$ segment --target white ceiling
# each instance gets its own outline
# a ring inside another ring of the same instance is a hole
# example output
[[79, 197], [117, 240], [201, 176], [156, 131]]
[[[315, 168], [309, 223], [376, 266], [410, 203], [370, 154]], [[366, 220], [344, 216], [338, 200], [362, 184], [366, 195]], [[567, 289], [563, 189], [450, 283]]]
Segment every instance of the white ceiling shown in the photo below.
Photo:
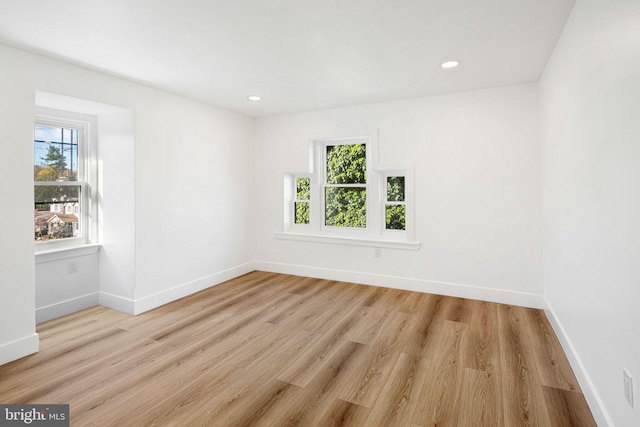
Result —
[[[0, 0], [0, 42], [134, 81], [253, 116], [262, 116], [487, 88], [537, 81], [568, 17], [575, 0], [124, 0]], [[463, 62], [459, 68], [447, 71], [440, 69], [439, 63], [454, 58]], [[245, 98], [251, 94], [262, 95], [263, 101], [254, 104]]]

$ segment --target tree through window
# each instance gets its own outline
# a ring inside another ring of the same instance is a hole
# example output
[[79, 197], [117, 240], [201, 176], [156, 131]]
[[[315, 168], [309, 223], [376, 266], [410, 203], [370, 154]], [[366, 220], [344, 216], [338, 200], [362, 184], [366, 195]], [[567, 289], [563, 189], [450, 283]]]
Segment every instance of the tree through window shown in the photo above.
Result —
[[324, 188], [325, 220], [324, 224], [328, 226], [362, 228], [366, 228], [367, 212], [367, 172], [366, 143], [356, 144], [325, 145], [325, 167], [326, 165]]
[[80, 128], [60, 124], [46, 123], [36, 123], [34, 129], [34, 241], [39, 242], [77, 237], [82, 235], [82, 193], [84, 185], [84, 176], [79, 153], [81, 145], [81, 137], [83, 133]]
[[405, 191], [405, 176], [387, 176], [386, 179], [385, 216], [385, 228], [388, 230], [406, 230], [406, 214]]
[[295, 224], [310, 224], [310, 178], [306, 177], [296, 177], [295, 182], [296, 187], [294, 205], [295, 217]]

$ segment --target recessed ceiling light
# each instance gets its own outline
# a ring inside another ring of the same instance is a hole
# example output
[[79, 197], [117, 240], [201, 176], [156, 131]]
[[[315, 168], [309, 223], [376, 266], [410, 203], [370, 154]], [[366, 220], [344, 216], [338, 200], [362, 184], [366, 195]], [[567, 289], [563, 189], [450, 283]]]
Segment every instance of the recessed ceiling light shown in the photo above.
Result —
[[257, 95], [251, 95], [246, 98], [250, 101], [261, 101], [262, 99], [262, 97]]
[[444, 69], [449, 69], [454, 68], [460, 65], [460, 62], [455, 60], [451, 60], [453, 61], [448, 61], [444, 62], [439, 66]]

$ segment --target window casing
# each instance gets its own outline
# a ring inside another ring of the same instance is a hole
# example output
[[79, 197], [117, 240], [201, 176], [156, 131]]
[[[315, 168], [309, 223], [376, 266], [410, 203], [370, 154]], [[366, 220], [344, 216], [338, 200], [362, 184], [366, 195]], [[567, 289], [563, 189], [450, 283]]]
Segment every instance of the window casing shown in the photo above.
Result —
[[41, 108], [38, 108], [34, 129], [34, 242], [38, 251], [77, 246], [91, 241], [93, 228], [90, 220], [95, 217], [92, 193], [95, 188], [95, 182], [91, 158], [95, 154], [90, 139], [95, 123], [94, 117]]

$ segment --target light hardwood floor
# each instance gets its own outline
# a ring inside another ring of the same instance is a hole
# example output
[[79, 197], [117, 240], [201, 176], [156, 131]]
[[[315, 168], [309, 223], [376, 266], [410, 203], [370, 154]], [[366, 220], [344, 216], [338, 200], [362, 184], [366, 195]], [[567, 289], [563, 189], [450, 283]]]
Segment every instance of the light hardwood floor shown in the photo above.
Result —
[[472, 300], [262, 272], [254, 272], [135, 317], [99, 306], [39, 325], [41, 352], [0, 367], [0, 403], [70, 403], [71, 426], [341, 426], [508, 426], [572, 426], [587, 427], [596, 425], [569, 365], [543, 311]]

